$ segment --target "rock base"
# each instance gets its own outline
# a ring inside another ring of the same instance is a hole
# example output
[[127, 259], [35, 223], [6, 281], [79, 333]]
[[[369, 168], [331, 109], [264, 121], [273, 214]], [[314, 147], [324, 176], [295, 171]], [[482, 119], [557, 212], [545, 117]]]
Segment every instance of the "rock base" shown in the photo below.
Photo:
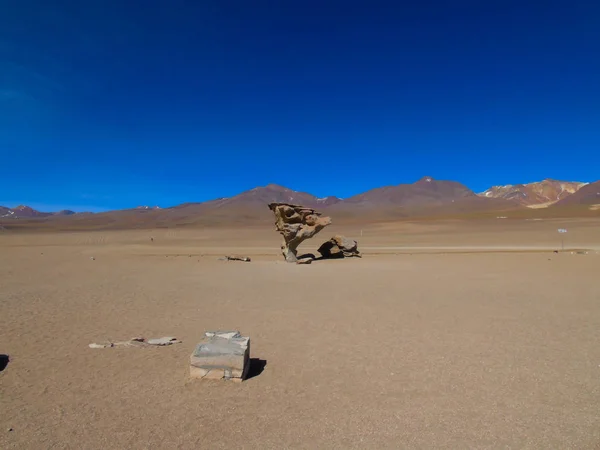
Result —
[[361, 257], [360, 253], [358, 250], [358, 242], [341, 235], [336, 235], [321, 245], [317, 251], [321, 254], [323, 258], [334, 258], [357, 257]]

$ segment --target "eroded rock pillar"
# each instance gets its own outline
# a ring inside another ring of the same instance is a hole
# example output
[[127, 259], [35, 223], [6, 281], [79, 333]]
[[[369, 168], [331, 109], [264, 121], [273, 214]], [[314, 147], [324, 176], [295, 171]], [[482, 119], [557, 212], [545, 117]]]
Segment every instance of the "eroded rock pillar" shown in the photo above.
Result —
[[332, 223], [330, 217], [321, 217], [320, 213], [311, 208], [284, 203], [270, 203], [269, 207], [275, 215], [276, 219], [276, 229], [283, 237], [283, 242], [281, 246], [282, 253], [287, 262], [297, 262], [297, 248], [303, 241], [312, 237], [324, 228]]

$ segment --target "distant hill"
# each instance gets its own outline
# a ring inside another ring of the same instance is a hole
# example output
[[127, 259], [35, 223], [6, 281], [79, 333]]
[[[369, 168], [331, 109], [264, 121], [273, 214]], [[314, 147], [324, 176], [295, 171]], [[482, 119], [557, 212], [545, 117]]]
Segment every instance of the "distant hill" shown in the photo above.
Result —
[[524, 184], [498, 186], [494, 186], [479, 194], [479, 196], [489, 198], [499, 198], [514, 201], [524, 206], [532, 208], [547, 207], [573, 194], [588, 183], [562, 181], [547, 179], [542, 181]]
[[431, 177], [424, 177], [412, 184], [401, 184], [393, 186], [387, 186], [373, 189], [361, 194], [349, 198], [343, 201], [347, 204], [389, 205], [404, 206], [441, 204], [450, 202], [469, 197], [475, 197], [475, 194], [465, 186], [457, 182], [436, 180]]
[[555, 207], [580, 205], [593, 206], [598, 205], [600, 208], [600, 181], [591, 183], [584, 186], [576, 192], [561, 200], [554, 205]]
[[55, 212], [41, 212], [34, 209], [28, 206], [24, 205], [20, 205], [14, 208], [11, 208], [0, 206], [0, 219], [4, 218], [13, 219], [43, 218], [53, 216], [66, 216], [76, 214], [74, 211], [66, 210]]
[[448, 215], [452, 216], [457, 215], [477, 213], [484, 213], [488, 211], [503, 211], [520, 208], [520, 204], [502, 199], [484, 198], [479, 197], [471, 190], [461, 183], [443, 180], [437, 180], [427, 176], [411, 184], [403, 184], [378, 188], [366, 192], [346, 199], [328, 208], [327, 212], [336, 217], [350, 218], [360, 215], [376, 220], [391, 220], [401, 218]]
[[283, 186], [275, 184], [270, 184], [263, 187], [257, 187], [241, 193], [233, 197], [229, 198], [220, 199], [219, 207], [227, 205], [242, 205], [246, 206], [253, 205], [265, 205], [273, 202], [298, 204], [317, 208], [331, 205], [341, 201], [339, 198], [331, 196], [322, 198], [318, 198], [311, 194], [292, 190]]
[[0, 207], [0, 216], [4, 218], [18, 219], [19, 218], [38, 218], [50, 216], [53, 214], [38, 211], [28, 206], [22, 205], [12, 208]]
[[[561, 182], [552, 180], [515, 186], [513, 190], [496, 187], [478, 195], [463, 184], [453, 181], [437, 180], [431, 177], [424, 177], [414, 183], [381, 187], [344, 199], [332, 196], [320, 198], [308, 193], [297, 191], [275, 184], [253, 188], [231, 197], [196, 203], [192, 202], [166, 208], [143, 206], [129, 209], [95, 213], [75, 213], [71, 211], [61, 211], [57, 213], [43, 213], [26, 206], [14, 208], [0, 207], [0, 223], [7, 228], [22, 227], [47, 227], [61, 229], [101, 229], [146, 228], [181, 226], [238, 226], [267, 225], [273, 222], [272, 214], [267, 207], [268, 203], [275, 202], [298, 204], [312, 207], [333, 217], [335, 221], [370, 222], [419, 217], [496, 217], [496, 215], [526, 217], [536, 212], [526, 207], [523, 198], [535, 197], [536, 201], [561, 198], [555, 205], [557, 214], [575, 214], [583, 210], [580, 206], [573, 208], [557, 208], [563, 205], [600, 205], [599, 182], [586, 185], [574, 193], [570, 193], [579, 183]], [[596, 214], [586, 206], [584, 214]]]

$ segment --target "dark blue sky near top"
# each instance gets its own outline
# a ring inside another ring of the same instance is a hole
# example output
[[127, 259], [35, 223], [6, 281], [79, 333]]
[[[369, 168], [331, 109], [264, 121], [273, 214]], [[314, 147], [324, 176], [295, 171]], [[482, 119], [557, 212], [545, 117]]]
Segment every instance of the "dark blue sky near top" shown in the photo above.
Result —
[[104, 210], [149, 204], [165, 206], [232, 195], [255, 186], [276, 183], [318, 195], [350, 196], [377, 186], [413, 182], [424, 175], [459, 181], [478, 192], [492, 185], [535, 181], [547, 178], [595, 182], [600, 176], [600, 2], [586, 1], [363, 1], [270, 1], [0, 0], [0, 205], [32, 204], [43, 209]]

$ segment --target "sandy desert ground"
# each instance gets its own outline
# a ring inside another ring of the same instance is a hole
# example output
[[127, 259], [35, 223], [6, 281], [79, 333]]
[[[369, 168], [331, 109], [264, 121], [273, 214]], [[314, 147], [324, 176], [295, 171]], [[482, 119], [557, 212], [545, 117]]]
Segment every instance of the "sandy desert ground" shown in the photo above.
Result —
[[[0, 233], [0, 353], [9, 355], [11, 360], [0, 374], [0, 448], [154, 448], [600, 448], [600, 220], [495, 220], [481, 221], [430, 221], [327, 228], [304, 247], [309, 252], [338, 231], [358, 239], [365, 257], [300, 266], [285, 264], [278, 254], [279, 237], [271, 227], [138, 230], [55, 233]], [[188, 357], [206, 329], [238, 329], [252, 338], [253, 376], [243, 384], [188, 380]], [[162, 348], [88, 349], [90, 342], [138, 337], [178, 336], [184, 343]], [[218, 256], [234, 253], [253, 257], [252, 263], [218, 261]], [[562, 245], [556, 228], [567, 228], [565, 252], [553, 253]]]

